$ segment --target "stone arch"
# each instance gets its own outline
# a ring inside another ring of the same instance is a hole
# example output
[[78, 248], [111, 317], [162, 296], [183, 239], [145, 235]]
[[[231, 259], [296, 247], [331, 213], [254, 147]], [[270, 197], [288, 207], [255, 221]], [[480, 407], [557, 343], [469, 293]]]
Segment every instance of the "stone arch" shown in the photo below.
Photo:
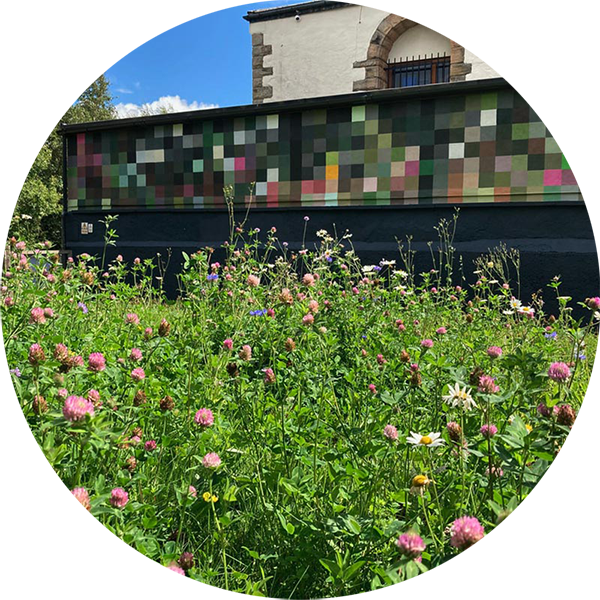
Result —
[[[391, 14], [381, 21], [372, 36], [367, 51], [367, 55], [365, 60], [353, 62], [353, 68], [365, 68], [365, 79], [355, 80], [353, 84], [353, 91], [366, 91], [388, 88], [387, 70], [388, 59], [392, 46], [405, 31], [419, 24], [409, 19]], [[471, 65], [464, 62], [465, 54], [464, 48], [450, 39], [450, 82], [462, 81], [471, 70]]]

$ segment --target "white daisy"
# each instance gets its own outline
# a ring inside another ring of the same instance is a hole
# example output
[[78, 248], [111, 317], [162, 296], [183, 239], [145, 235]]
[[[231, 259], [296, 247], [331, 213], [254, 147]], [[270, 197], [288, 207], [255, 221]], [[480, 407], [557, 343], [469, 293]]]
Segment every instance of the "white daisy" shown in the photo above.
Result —
[[459, 383], [455, 383], [454, 387], [449, 386], [449, 395], [443, 396], [443, 400], [450, 405], [454, 407], [459, 407], [465, 410], [469, 410], [477, 405], [469, 393], [472, 391], [465, 386], [461, 390]]
[[521, 301], [513, 297], [510, 301], [509, 303], [512, 309], [520, 309], [522, 305]]
[[421, 436], [419, 433], [411, 432], [411, 437], [407, 437], [406, 441], [417, 446], [423, 446], [434, 447], [442, 445], [444, 442], [444, 440], [440, 438], [441, 433], [435, 433], [431, 432], [429, 435]]
[[520, 306], [517, 312], [522, 315], [525, 315], [533, 318], [535, 311], [532, 307], [526, 306]]

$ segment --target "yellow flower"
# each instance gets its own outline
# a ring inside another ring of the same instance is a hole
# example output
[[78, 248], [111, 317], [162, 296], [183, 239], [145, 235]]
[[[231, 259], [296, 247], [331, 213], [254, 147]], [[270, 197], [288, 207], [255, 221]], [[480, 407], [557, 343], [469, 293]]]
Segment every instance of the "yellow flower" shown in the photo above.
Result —
[[218, 497], [216, 495], [212, 495], [211, 499], [213, 503], [216, 503], [218, 501]]
[[428, 484], [430, 481], [426, 475], [417, 475], [413, 478], [412, 483], [413, 486], [418, 487], [424, 486]]
[[204, 501], [209, 502], [211, 501], [211, 493], [207, 491], [207, 492], [204, 493], [202, 497], [203, 497]]
[[528, 432], [531, 432], [532, 430], [532, 426], [529, 424], [525, 424], [525, 426]]

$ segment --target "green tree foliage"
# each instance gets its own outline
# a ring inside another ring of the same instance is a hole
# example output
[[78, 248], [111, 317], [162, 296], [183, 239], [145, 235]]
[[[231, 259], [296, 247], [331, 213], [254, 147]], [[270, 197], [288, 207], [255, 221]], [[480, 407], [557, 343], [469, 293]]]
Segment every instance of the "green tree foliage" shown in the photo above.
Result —
[[61, 238], [62, 182], [62, 139], [58, 131], [61, 123], [76, 123], [114, 119], [117, 115], [112, 102], [113, 98], [110, 92], [110, 81], [102, 74], [98, 79], [91, 84], [68, 110], [52, 131], [42, 147], [31, 168], [18, 198], [9, 233], [33, 242], [38, 241], [49, 240], [55, 245], [59, 245]]

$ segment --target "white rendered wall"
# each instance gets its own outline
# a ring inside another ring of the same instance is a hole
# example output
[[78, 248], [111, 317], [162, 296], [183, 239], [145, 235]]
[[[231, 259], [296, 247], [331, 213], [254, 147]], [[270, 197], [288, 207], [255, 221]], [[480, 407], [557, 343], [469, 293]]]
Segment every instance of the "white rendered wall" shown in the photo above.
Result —
[[504, 73], [504, 19], [503, 0], [465, 0], [465, 63], [470, 63], [472, 67], [471, 73], [466, 76], [467, 81], [478, 79], [487, 79], [491, 77], [502, 77]]
[[272, 85], [274, 95], [264, 102], [340, 94], [352, 92], [354, 81], [364, 78], [364, 69], [353, 68], [353, 62], [365, 59], [370, 40], [376, 28], [388, 13], [370, 8], [353, 5], [347, 7], [302, 15], [299, 22], [292, 17], [255, 22], [250, 24], [250, 33], [264, 33], [264, 45], [272, 45], [272, 54], [264, 57], [264, 67], [273, 66], [273, 75], [263, 77], [263, 85]]
[[418, 25], [409, 29], [399, 37], [391, 48], [388, 61], [401, 60], [408, 60], [417, 59], [419, 55], [421, 58], [439, 54], [441, 56], [445, 54], [450, 57], [450, 42], [447, 38], [436, 32], [422, 25]]

